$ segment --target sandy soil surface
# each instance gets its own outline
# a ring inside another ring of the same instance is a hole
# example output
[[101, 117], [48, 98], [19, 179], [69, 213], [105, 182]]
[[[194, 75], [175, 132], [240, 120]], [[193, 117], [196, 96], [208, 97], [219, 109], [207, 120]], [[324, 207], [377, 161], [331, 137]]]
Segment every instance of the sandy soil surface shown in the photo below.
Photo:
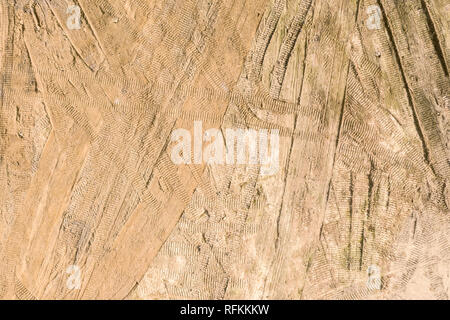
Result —
[[[0, 299], [448, 299], [450, 292], [450, 47], [450, 3], [444, 0], [0, 0], [0, 104]], [[234, 150], [234, 140], [225, 139], [226, 132], [258, 134], [247, 138], [242, 161], [233, 159], [209, 161], [207, 150]], [[261, 158], [251, 161], [251, 144], [262, 154], [264, 133], [271, 134], [268, 147], [275, 165], [268, 171]]]

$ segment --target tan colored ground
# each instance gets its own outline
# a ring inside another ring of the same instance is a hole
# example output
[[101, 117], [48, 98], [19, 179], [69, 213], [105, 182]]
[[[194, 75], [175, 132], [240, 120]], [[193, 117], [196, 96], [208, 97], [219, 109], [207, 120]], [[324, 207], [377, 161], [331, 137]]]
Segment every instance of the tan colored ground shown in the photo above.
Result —
[[[448, 299], [450, 292], [450, 88], [448, 68], [450, 61], [450, 2], [445, 0], [0, 0], [1, 43], [0, 172], [0, 297], [4, 299], [359, 299]], [[171, 133], [178, 128], [192, 129], [194, 121], [202, 121], [205, 128], [272, 128], [280, 131], [280, 170], [273, 176], [260, 176], [258, 165], [176, 165], [171, 161], [169, 146]], [[71, 4], [80, 7], [80, 28], [70, 28]]]

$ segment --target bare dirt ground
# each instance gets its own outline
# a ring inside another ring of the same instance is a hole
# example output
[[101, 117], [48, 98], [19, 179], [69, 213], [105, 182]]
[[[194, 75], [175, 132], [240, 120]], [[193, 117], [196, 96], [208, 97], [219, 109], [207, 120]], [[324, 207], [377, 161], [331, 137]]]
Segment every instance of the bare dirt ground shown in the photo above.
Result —
[[[0, 298], [9, 299], [448, 299], [450, 292], [450, 86], [449, 78], [450, 4], [447, 0], [10, 0], [0, 0], [1, 41], [0, 46]], [[171, 134], [179, 128], [193, 133], [196, 120], [207, 128], [271, 129], [279, 132], [279, 171], [270, 175], [261, 174], [261, 164], [173, 163]]]

